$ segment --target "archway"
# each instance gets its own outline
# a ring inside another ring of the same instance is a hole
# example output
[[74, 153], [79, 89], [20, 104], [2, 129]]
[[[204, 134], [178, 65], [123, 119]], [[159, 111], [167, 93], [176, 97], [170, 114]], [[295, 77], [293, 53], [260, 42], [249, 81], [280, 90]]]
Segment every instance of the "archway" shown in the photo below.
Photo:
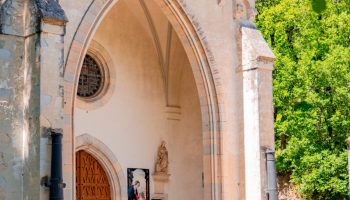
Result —
[[[206, 43], [202, 40], [198, 30], [200, 27], [193, 27], [193, 18], [189, 19], [187, 11], [183, 10], [183, 5], [176, 1], [171, 1], [157, 0], [156, 2], [168, 19], [179, 37], [189, 59], [199, 95], [202, 122], [203, 148], [205, 152], [203, 156], [204, 163], [205, 181], [204, 179], [205, 191], [205, 199], [220, 199], [221, 194], [220, 161], [220, 128], [220, 120], [215, 79], [212, 73], [212, 68], [215, 64], [214, 61], [209, 59], [210, 53], [209, 48], [204, 45]], [[68, 54], [65, 72], [65, 114], [72, 117], [65, 131], [66, 137], [71, 137], [74, 144], [73, 123], [73, 118], [76, 92], [80, 69], [85, 55], [94, 34], [104, 17], [118, 0], [110, 0], [103, 3], [95, 1], [91, 5], [87, 13], [82, 20], [73, 41]], [[219, 76], [216, 72], [215, 76]]]
[[101, 165], [98, 160], [84, 150], [81, 150], [76, 153], [76, 194], [76, 200], [92, 199], [97, 200], [112, 200], [111, 193], [111, 189], [109, 181], [107, 175], [105, 171]]
[[110, 184], [110, 190], [111, 200], [121, 200], [128, 199], [122, 191], [122, 189], [127, 187], [124, 174], [117, 159], [116, 159], [114, 155], [108, 147], [99, 140], [88, 134], [84, 134], [76, 137], [75, 142], [76, 147], [75, 148], [75, 154], [78, 152], [83, 151], [92, 156], [101, 166], [106, 173], [106, 175]]

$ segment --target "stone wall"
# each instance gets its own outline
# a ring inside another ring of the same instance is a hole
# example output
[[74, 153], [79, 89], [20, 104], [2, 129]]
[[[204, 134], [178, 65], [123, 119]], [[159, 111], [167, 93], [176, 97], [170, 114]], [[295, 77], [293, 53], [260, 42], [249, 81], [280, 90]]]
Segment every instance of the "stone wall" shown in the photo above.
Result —
[[40, 81], [37, 48], [37, 42], [38, 36], [34, 35], [26, 38], [22, 37], [7, 35], [0, 35], [0, 119], [0, 195], [1, 199], [21, 199], [26, 198], [39, 199], [40, 178], [39, 173], [39, 147], [40, 127], [39, 129], [40, 97]]
[[[39, 131], [43, 127], [64, 128], [64, 173], [68, 188], [65, 189], [66, 200], [74, 197], [74, 155], [73, 115], [75, 88], [81, 59], [87, 50], [92, 35], [108, 12], [118, 0], [60, 0], [68, 15], [70, 22], [67, 27], [67, 36], [63, 38], [66, 19], [56, 0], [35, 1], [23, 0], [8, 0], [1, 4], [0, 33], [0, 120], [0, 169], [5, 173], [0, 173], [0, 196], [6, 199], [37, 198], [39, 187], [38, 183], [40, 178], [37, 174], [40, 169], [40, 176], [48, 175], [49, 161], [49, 138], [38, 138], [44, 133]], [[154, 0], [168, 19], [177, 33], [189, 59], [198, 91], [202, 118], [202, 122], [204, 173], [212, 175], [205, 177], [205, 186], [204, 199], [240, 199], [245, 197], [245, 162], [244, 129], [251, 124], [244, 122], [242, 59], [241, 21], [252, 20], [255, 12], [253, 0], [229, 0], [211, 1], [185, 0], [177, 1]], [[271, 99], [266, 100], [254, 104], [268, 108], [264, 112], [269, 114]], [[47, 199], [47, 190], [42, 188], [40, 199]], [[47, 27], [47, 32], [41, 30], [45, 27], [42, 22], [52, 25]], [[268, 139], [273, 135], [273, 131], [267, 130]], [[42, 51], [40, 47], [45, 47], [47, 51]], [[41, 149], [38, 154], [39, 140]], [[45, 73], [40, 72], [45, 67]], [[62, 69], [65, 62], [66, 68]], [[63, 100], [63, 89], [65, 92]]]
[[[58, 128], [63, 125], [56, 122], [63, 119], [59, 114], [63, 108], [63, 93], [59, 92], [61, 78], [63, 74], [63, 49], [59, 45], [64, 43], [62, 37], [64, 33], [61, 29], [65, 22], [64, 12], [58, 8], [50, 5], [58, 5], [56, 1], [48, 1], [8, 0], [1, 4], [0, 13], [0, 199], [8, 200], [27, 199], [40, 199], [41, 189], [46, 190], [41, 185], [42, 171], [46, 175], [50, 175], [42, 166], [42, 162], [49, 161], [48, 142], [44, 143], [45, 154], [42, 154], [42, 136], [45, 136], [44, 128]], [[44, 95], [54, 93], [54, 97], [61, 96], [61, 101], [54, 99], [54, 107], [46, 107]], [[45, 115], [47, 109], [51, 109], [50, 116]], [[50, 74], [44, 70], [49, 67]], [[51, 34], [59, 37], [47, 37]], [[54, 17], [51, 12], [58, 13]], [[62, 54], [61, 59], [54, 59], [58, 57]], [[53, 70], [55, 67], [58, 71]]]

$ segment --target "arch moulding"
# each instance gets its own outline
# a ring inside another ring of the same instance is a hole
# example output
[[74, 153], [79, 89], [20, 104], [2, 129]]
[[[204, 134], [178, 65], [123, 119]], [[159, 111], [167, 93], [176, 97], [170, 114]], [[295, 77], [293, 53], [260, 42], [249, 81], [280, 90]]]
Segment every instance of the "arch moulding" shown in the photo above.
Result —
[[75, 152], [83, 150], [90, 154], [98, 160], [105, 171], [110, 183], [112, 200], [126, 200], [127, 198], [123, 189], [127, 188], [126, 179], [124, 175], [123, 171], [118, 161], [110, 149], [104, 144], [99, 140], [88, 134], [82, 134], [84, 135], [77, 136], [75, 142], [76, 148]]
[[[224, 106], [223, 103], [218, 104], [218, 98], [217, 94], [223, 93], [219, 86], [220, 74], [215, 65], [215, 61], [207, 44], [205, 39], [206, 37], [194, 15], [192, 15], [190, 9], [183, 1], [171, 0], [154, 0], [167, 17], [179, 37], [189, 59], [196, 84], [201, 107], [203, 148], [204, 184], [204, 200], [217, 200], [222, 199], [221, 149], [221, 137], [220, 128], [223, 124], [220, 116], [219, 107]], [[66, 121], [64, 128], [65, 137], [67, 141], [64, 150], [64, 164], [73, 167], [67, 171], [65, 179], [70, 179], [71, 185], [67, 184], [71, 191], [73, 199], [75, 194], [75, 177], [74, 173], [75, 167], [75, 146], [78, 145], [78, 141], [74, 141], [74, 111], [79, 74], [86, 52], [87, 52], [93, 36], [104, 17], [118, 0], [93, 0], [85, 14], [82, 18], [68, 50], [64, 73], [64, 113]]]

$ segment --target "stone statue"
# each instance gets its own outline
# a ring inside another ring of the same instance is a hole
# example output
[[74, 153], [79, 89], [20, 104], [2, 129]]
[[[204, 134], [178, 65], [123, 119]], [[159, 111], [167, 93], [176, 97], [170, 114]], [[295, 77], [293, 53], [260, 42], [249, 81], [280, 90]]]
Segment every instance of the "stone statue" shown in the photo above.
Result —
[[162, 143], [158, 150], [157, 160], [156, 163], [155, 174], [168, 174], [168, 163], [169, 165], [168, 158], [168, 152], [165, 145], [166, 145], [166, 142], [164, 141], [162, 141]]

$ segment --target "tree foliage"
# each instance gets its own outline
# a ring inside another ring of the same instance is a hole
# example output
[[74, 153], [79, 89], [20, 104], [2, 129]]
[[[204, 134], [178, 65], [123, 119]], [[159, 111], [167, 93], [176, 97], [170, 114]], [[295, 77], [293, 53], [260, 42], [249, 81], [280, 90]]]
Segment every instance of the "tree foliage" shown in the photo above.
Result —
[[[349, 136], [350, 130], [350, 0], [257, 0], [256, 4], [259, 14], [256, 20], [257, 26], [273, 49], [276, 56], [273, 84], [275, 115], [276, 149], [276, 164], [279, 174], [289, 175], [304, 199], [328, 199], [337, 200], [346, 199], [348, 195], [347, 155], [345, 139]], [[317, 1], [326, 3], [318, 7]]]

